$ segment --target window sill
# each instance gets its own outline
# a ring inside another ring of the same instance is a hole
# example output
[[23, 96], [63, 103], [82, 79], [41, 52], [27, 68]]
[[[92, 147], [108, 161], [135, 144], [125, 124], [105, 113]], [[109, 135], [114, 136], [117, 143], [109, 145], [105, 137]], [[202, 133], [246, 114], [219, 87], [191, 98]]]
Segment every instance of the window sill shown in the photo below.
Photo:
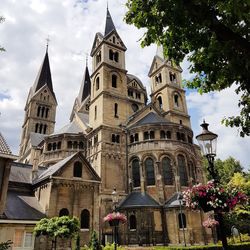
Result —
[[80, 229], [81, 232], [89, 232], [91, 230], [87, 229]]

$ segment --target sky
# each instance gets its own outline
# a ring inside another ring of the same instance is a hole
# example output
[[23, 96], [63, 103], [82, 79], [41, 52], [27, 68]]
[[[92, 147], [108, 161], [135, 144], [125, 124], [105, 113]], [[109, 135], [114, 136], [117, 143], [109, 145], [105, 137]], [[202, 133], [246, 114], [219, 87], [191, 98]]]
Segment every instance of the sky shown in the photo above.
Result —
[[[21, 129], [24, 118], [24, 108], [29, 89], [33, 84], [45, 54], [47, 40], [49, 36], [49, 56], [54, 90], [58, 103], [56, 119], [56, 130], [68, 123], [74, 100], [78, 93], [86, 64], [86, 55], [90, 53], [95, 34], [99, 32], [104, 33], [107, 3], [105, 0], [1, 0], [0, 16], [5, 16], [5, 22], [0, 25], [0, 46], [4, 47], [7, 51], [0, 54], [0, 131], [6, 139], [13, 153], [17, 154], [20, 141]], [[250, 169], [250, 159], [249, 155], [250, 137], [241, 138], [237, 129], [227, 128], [221, 124], [221, 118], [238, 114], [239, 110], [237, 105], [239, 98], [235, 93], [234, 86], [223, 91], [200, 95], [195, 91], [187, 90], [186, 95], [187, 104], [191, 120], [192, 128], [195, 136], [201, 132], [200, 125], [204, 119], [210, 124], [209, 128], [213, 132], [218, 134], [217, 157], [223, 160], [231, 156], [239, 160], [245, 169]], [[117, 30], [127, 48], [126, 57], [126, 67], [129, 73], [138, 76], [146, 87], [150, 95], [150, 80], [147, 75], [154, 56], [156, 52], [156, 46], [140, 48], [140, 39], [146, 30], [138, 30], [134, 26], [126, 24], [123, 19], [126, 12], [125, 0], [109, 0], [108, 4], [111, 15]], [[186, 59], [181, 65], [183, 72], [182, 79], [189, 79], [193, 76], [188, 71], [189, 64]], [[91, 72], [91, 58], [88, 56], [88, 64]]]

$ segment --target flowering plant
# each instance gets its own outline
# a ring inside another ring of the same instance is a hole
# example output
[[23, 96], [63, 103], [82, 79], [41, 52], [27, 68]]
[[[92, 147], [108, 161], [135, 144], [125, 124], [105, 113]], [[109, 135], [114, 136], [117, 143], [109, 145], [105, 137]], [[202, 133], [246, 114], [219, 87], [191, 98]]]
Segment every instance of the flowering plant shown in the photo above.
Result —
[[206, 212], [216, 209], [224, 211], [228, 211], [233, 208], [238, 204], [243, 203], [247, 201], [247, 196], [243, 193], [239, 191], [235, 188], [230, 190], [226, 190], [218, 185], [214, 186], [214, 181], [209, 181], [206, 185], [198, 184], [188, 189], [183, 192], [183, 198], [187, 207], [189, 207], [193, 209], [197, 209], [201, 208]]
[[107, 220], [107, 222], [111, 222], [115, 220], [121, 221], [124, 225], [125, 222], [126, 224], [127, 218], [123, 213], [116, 212], [112, 212], [114, 213], [109, 213], [109, 214], [105, 216], [103, 220], [106, 222]]
[[220, 223], [216, 220], [212, 218], [208, 217], [209, 218], [202, 223], [202, 224], [204, 227], [211, 228], [219, 224]]

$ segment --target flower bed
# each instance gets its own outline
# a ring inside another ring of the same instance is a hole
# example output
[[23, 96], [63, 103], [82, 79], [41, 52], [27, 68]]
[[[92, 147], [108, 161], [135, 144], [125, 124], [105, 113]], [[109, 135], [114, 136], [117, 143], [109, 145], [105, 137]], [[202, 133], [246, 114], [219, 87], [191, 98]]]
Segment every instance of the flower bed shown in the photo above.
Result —
[[192, 209], [203, 209], [204, 213], [213, 210], [219, 210], [225, 212], [233, 209], [237, 204], [244, 203], [247, 201], [247, 196], [243, 193], [234, 188], [235, 189], [227, 190], [219, 186], [215, 186], [213, 181], [208, 181], [207, 185], [197, 184], [183, 192], [183, 198], [186, 205]]

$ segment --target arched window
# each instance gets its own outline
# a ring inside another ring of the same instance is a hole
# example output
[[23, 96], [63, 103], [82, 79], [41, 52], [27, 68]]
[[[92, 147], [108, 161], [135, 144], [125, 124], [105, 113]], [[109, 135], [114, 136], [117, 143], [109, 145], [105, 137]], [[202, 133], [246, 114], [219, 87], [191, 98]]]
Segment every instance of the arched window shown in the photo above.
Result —
[[162, 166], [163, 172], [164, 184], [167, 185], [173, 185], [173, 174], [171, 165], [171, 161], [168, 157], [164, 157], [162, 160]]
[[95, 121], [97, 118], [97, 106], [95, 106], [94, 113], [95, 111], [94, 116]]
[[43, 128], [43, 124], [40, 124], [39, 129], [39, 133], [42, 133]]
[[145, 167], [146, 177], [146, 181], [147, 185], [155, 185], [155, 176], [154, 169], [153, 160], [151, 158], [147, 158], [145, 162]]
[[64, 216], [68, 216], [69, 214], [69, 212], [67, 208], [62, 208], [59, 212], [59, 217]]
[[175, 94], [174, 97], [174, 105], [175, 107], [179, 107], [179, 98], [178, 94]]
[[77, 162], [74, 163], [74, 167], [73, 174], [74, 177], [82, 177], [82, 163], [77, 161]]
[[79, 149], [83, 149], [84, 147], [84, 145], [83, 141], [80, 141], [79, 144]]
[[81, 215], [81, 229], [89, 229], [90, 221], [90, 214], [88, 210], [87, 209], [83, 209], [85, 210], [82, 210]]
[[113, 39], [113, 43], [117, 42], [116, 41], [116, 39], [114, 35], [112, 38]]
[[38, 131], [39, 124], [37, 123], [36, 122], [35, 129], [35, 133], [39, 132]]
[[133, 143], [134, 141], [134, 135], [130, 135], [130, 143]]
[[180, 178], [180, 185], [183, 186], [188, 186], [188, 180], [187, 175], [186, 164], [185, 159], [183, 155], [178, 155], [177, 159], [178, 163], [178, 170]]
[[77, 141], [74, 141], [73, 144], [73, 148], [76, 149], [78, 148], [78, 144]]
[[184, 213], [179, 213], [178, 216], [179, 228], [183, 229], [186, 228], [186, 217]]
[[145, 133], [144, 131], [144, 140], [148, 140], [149, 138], [149, 134], [147, 130]]
[[41, 110], [41, 116], [43, 119], [45, 111], [45, 107], [42, 107]]
[[37, 113], [37, 117], [41, 116], [40, 115], [40, 112], [41, 108], [42, 107], [38, 106]]
[[68, 141], [67, 144], [68, 149], [72, 149], [72, 141]]
[[133, 186], [136, 187], [140, 187], [140, 168], [139, 161], [138, 159], [134, 159], [132, 162], [132, 172]]
[[138, 133], [135, 133], [134, 139], [135, 141], [139, 141], [139, 138]]
[[110, 48], [109, 53], [109, 59], [112, 60], [113, 60], [113, 52]]
[[119, 60], [119, 53], [117, 52], [114, 53], [114, 58], [115, 62], [118, 62]]
[[52, 147], [52, 144], [50, 142], [48, 145], [48, 151], [51, 151]]
[[160, 133], [160, 137], [161, 139], [165, 139], [165, 131], [161, 130]]
[[114, 117], [118, 118], [118, 105], [116, 102], [114, 105]]
[[133, 103], [132, 105], [132, 109], [135, 113], [139, 108], [138, 105]]
[[112, 77], [112, 86], [113, 88], [117, 88], [117, 76], [113, 74]]
[[47, 125], [45, 124], [43, 128], [43, 133], [46, 134], [47, 129]]
[[171, 139], [171, 131], [167, 131], [167, 139]]
[[96, 57], [96, 65], [101, 62], [101, 52], [99, 52]]
[[181, 140], [181, 136], [179, 132], [177, 132], [176, 135], [177, 140]]
[[136, 219], [135, 215], [130, 215], [129, 220], [129, 226], [130, 230], [136, 230], [137, 224], [136, 226], [137, 222], [136, 224]]
[[48, 118], [49, 112], [49, 108], [46, 108], [45, 115], [46, 118]]
[[162, 97], [160, 95], [157, 99], [159, 108], [162, 109]]
[[53, 146], [53, 150], [56, 150], [56, 146], [57, 146], [56, 142], [54, 142], [52, 148]]
[[57, 149], [61, 149], [61, 142], [58, 142], [57, 145]]
[[150, 131], [150, 139], [154, 139], [155, 138], [155, 134], [154, 131]]
[[99, 90], [99, 89], [100, 85], [99, 87], [100, 83], [100, 78], [98, 76], [96, 79], [96, 91]]

